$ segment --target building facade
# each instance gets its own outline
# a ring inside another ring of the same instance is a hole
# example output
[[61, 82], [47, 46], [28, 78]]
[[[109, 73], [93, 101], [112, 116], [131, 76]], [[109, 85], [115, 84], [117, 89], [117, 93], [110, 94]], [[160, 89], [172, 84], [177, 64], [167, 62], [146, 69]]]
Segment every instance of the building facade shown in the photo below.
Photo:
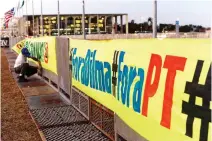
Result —
[[[128, 15], [126, 14], [85, 14], [85, 30], [86, 34], [117, 34], [118, 20], [119, 17], [120, 25], [119, 23], [120, 27], [119, 33], [124, 33], [128, 34]], [[29, 15], [23, 17], [28, 21], [26, 32], [28, 31], [28, 35], [31, 36], [41, 35], [43, 29], [44, 36], [57, 36], [58, 34], [58, 15], [43, 15], [43, 26], [42, 28], [41, 21], [41, 15], [33, 15], [35, 16]], [[60, 16], [60, 35], [81, 35], [82, 33], [82, 14], [65, 14], [61, 15]], [[123, 27], [124, 17], [125, 19], [125, 23], [127, 23], [125, 27], [126, 28], [124, 31]]]

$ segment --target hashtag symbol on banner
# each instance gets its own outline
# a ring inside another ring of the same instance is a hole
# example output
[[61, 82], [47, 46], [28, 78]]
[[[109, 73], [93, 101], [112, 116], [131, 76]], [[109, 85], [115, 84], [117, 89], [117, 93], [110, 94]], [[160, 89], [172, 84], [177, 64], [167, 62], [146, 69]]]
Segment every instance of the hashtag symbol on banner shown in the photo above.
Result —
[[69, 64], [69, 68], [72, 72], [72, 53], [74, 49], [75, 48], [71, 48], [70, 53], [70, 59], [69, 57], [70, 61]]
[[116, 97], [116, 93], [115, 89], [116, 91], [117, 80], [117, 76], [116, 76], [118, 69], [118, 61], [119, 51], [115, 51], [114, 54], [112, 68], [113, 75], [112, 76], [112, 81], [113, 87], [112, 88], [113, 92], [113, 96]]
[[[186, 82], [185, 93], [189, 95], [190, 95], [189, 100], [188, 102], [183, 101], [182, 106], [182, 113], [186, 114], [188, 115], [186, 123], [186, 135], [192, 138], [193, 136], [193, 126], [194, 118], [198, 118], [201, 119], [200, 135], [199, 140], [202, 141], [206, 141], [208, 140], [208, 136], [209, 122], [211, 122], [211, 111], [210, 107], [211, 95], [211, 64], [207, 75], [206, 80], [204, 85], [200, 84], [198, 84], [204, 61], [198, 60], [193, 78], [192, 82]], [[196, 96], [202, 98], [202, 106], [195, 105]]]

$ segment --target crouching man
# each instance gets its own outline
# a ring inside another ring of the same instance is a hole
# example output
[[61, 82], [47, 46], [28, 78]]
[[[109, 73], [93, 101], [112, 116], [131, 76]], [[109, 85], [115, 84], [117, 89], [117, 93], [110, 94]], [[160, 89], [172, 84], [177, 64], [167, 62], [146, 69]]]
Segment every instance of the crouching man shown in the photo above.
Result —
[[[41, 63], [37, 58], [30, 56], [30, 54], [27, 48], [23, 48], [21, 51], [21, 52], [18, 56], [15, 62], [14, 68], [15, 72], [15, 73], [19, 74], [18, 78], [19, 78], [18, 82], [25, 82], [29, 81], [25, 78], [25, 76], [29, 77], [37, 73], [43, 74], [42, 73], [42, 68]], [[32, 66], [30, 66], [27, 62], [27, 58], [29, 58], [33, 59], [33, 60], [38, 62], [38, 67]]]

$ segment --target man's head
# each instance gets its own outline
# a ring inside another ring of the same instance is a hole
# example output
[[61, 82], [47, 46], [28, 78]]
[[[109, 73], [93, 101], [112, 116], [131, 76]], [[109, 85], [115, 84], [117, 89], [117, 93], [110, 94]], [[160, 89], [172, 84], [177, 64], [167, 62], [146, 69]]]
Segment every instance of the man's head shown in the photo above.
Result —
[[21, 51], [24, 56], [26, 57], [30, 57], [30, 54], [27, 48], [23, 48]]

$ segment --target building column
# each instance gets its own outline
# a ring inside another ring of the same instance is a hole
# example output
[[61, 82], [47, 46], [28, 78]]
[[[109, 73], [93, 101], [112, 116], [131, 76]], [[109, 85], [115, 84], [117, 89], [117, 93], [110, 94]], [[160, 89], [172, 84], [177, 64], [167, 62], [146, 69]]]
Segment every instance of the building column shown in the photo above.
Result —
[[111, 16], [112, 24], [112, 34], [115, 34], [115, 28], [114, 27], [115, 23], [114, 16]]
[[42, 16], [40, 16], [39, 19], [40, 22], [38, 30], [39, 30], [38, 34], [42, 35], [42, 26], [41, 28], [42, 24], [41, 26], [42, 20]]
[[99, 21], [99, 15], [97, 15], [97, 33], [100, 34]]
[[65, 19], [65, 24], [66, 36], [67, 34], [67, 25], [68, 17], [64, 17]]
[[74, 36], [76, 32], [76, 28], [75, 30], [76, 25], [75, 18], [77, 18], [73, 16], [74, 29]]
[[107, 23], [106, 25], [107, 21], [106, 23], [107, 19], [107, 16], [104, 17], [105, 22], [104, 20], [105, 28], [105, 32], [107, 32]]
[[126, 33], [127, 35], [129, 31], [128, 30], [128, 15], [126, 15]]
[[37, 17], [36, 20], [36, 25], [37, 23], [36, 28], [36, 36], [39, 35], [39, 17]]
[[121, 15], [120, 18], [121, 31], [121, 34], [123, 34], [123, 15]]
[[115, 16], [115, 34], [117, 34], [117, 24], [118, 24], [117, 20], [117, 16]]
[[[52, 36], [52, 29], [50, 27], [52, 26], [52, 22], [49, 22], [48, 24], [49, 26], [48, 30], [49, 29], [48, 33], [49, 35], [47, 36]], [[51, 21], [51, 18], [53, 17], [48, 17], [48, 22], [50, 20]], [[59, 21], [57, 19], [56, 17], [56, 21]], [[57, 29], [57, 28], [58, 27], [54, 28]], [[54, 34], [54, 36], [55, 36], [55, 35]]]
[[25, 25], [25, 35], [28, 35], [28, 26], [27, 15], [25, 18], [25, 23], [24, 21]]
[[89, 21], [88, 26], [89, 30], [89, 34], [91, 34], [91, 20], [92, 16], [89, 16], [89, 20], [88, 23]]

